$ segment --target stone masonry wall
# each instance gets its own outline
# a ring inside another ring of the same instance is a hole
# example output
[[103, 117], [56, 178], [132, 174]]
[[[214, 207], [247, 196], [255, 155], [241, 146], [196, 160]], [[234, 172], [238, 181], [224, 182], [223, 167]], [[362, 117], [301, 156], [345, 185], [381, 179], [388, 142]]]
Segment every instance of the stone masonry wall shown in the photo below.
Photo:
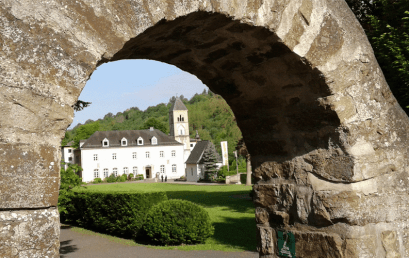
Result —
[[253, 174], [257, 179], [254, 189], [260, 257], [277, 257], [277, 230], [291, 231], [296, 238], [296, 257], [409, 257], [408, 215], [408, 118], [392, 95], [361, 27], [343, 0], [171, 0], [1, 0], [0, 6], [0, 216], [0, 256], [31, 257], [58, 257], [59, 227], [57, 206], [61, 139], [73, 119], [73, 105], [94, 70], [103, 63], [125, 59], [151, 59], [172, 64], [195, 75], [213, 91], [221, 95], [232, 108], [252, 159]]

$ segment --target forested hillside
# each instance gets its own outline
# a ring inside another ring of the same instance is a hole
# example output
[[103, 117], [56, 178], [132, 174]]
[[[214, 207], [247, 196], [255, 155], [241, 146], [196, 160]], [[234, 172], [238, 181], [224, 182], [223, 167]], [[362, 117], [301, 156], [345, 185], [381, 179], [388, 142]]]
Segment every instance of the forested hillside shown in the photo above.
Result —
[[[235, 121], [233, 113], [228, 105], [221, 96], [205, 91], [201, 94], [196, 94], [189, 100], [180, 95], [180, 98], [188, 109], [190, 133], [190, 137], [194, 138], [197, 130], [202, 140], [211, 140], [215, 145], [218, 151], [221, 155], [220, 141], [228, 141], [229, 158], [230, 164], [234, 158], [233, 152], [237, 142], [242, 136], [240, 131]], [[64, 145], [71, 141], [74, 141], [74, 146], [78, 146], [80, 140], [89, 138], [95, 131], [128, 130], [136, 130], [147, 129], [152, 126], [162, 131], [167, 134], [169, 133], [169, 110], [176, 97], [172, 97], [167, 104], [162, 103], [148, 108], [144, 111], [139, 110], [136, 106], [122, 112], [118, 112], [115, 116], [111, 113], [106, 114], [103, 119], [95, 121], [90, 120], [86, 121], [85, 125], [78, 125], [72, 130], [67, 130], [65, 137], [62, 143]]]

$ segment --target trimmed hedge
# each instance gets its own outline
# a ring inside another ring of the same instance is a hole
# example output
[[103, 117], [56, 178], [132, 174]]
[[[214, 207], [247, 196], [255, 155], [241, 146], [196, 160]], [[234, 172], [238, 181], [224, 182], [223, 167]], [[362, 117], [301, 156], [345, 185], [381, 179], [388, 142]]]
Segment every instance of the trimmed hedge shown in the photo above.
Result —
[[146, 215], [151, 207], [159, 203], [168, 199], [165, 192], [145, 193], [102, 192], [77, 192], [71, 199], [72, 204], [67, 211], [66, 222], [74, 223], [82, 227], [96, 231], [127, 238], [136, 238], [145, 221]]
[[200, 206], [189, 201], [172, 199], [160, 203], [151, 208], [147, 215], [145, 223], [143, 227], [143, 233], [147, 235], [150, 240], [159, 244], [170, 245], [190, 244], [203, 243], [206, 239], [214, 234], [214, 227], [212, 226], [210, 218], [206, 210], [205, 210]]

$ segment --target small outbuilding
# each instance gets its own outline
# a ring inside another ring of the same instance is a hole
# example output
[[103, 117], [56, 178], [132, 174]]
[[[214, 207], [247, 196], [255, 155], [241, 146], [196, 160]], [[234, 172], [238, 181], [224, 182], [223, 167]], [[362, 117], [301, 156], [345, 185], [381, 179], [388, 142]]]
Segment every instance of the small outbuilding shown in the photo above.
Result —
[[[209, 146], [209, 145], [213, 145], [213, 143], [209, 141], [198, 141], [195, 145], [188, 158], [186, 161], [186, 177], [187, 181], [194, 182], [198, 181], [200, 179], [204, 179], [204, 174], [205, 172], [203, 159], [203, 155], [205, 151]], [[219, 169], [222, 165], [222, 159], [220, 155], [216, 152], [215, 154], [217, 159], [217, 165]]]

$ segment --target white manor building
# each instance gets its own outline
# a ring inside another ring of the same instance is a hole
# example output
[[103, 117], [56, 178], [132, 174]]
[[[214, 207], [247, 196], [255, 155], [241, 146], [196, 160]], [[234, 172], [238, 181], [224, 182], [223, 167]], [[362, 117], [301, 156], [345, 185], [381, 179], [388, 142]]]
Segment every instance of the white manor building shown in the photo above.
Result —
[[66, 163], [79, 164], [83, 169], [81, 177], [84, 182], [89, 182], [97, 178], [103, 179], [112, 174], [116, 175], [129, 174], [142, 174], [145, 179], [150, 178], [154, 178], [157, 174], [165, 176], [169, 179], [175, 179], [185, 175], [185, 163], [198, 139], [192, 139], [192, 144], [189, 135], [188, 112], [187, 108], [178, 97], [169, 110], [170, 135], [165, 134], [159, 130], [152, 128], [145, 130], [139, 130], [95, 132], [89, 139], [80, 141], [80, 147], [77, 149], [71, 148], [72, 142], [62, 147], [62, 160]]
[[[103, 179], [112, 174], [116, 176], [124, 174], [142, 174], [145, 179], [153, 178], [157, 175], [166, 177], [169, 179], [175, 179], [185, 175], [188, 181], [196, 181], [200, 178], [204, 177], [203, 171], [204, 167], [202, 160], [203, 152], [211, 143], [207, 141], [201, 141], [197, 131], [195, 139], [190, 139], [189, 133], [188, 112], [187, 108], [179, 98], [176, 99], [169, 111], [169, 120], [170, 134], [168, 135], [152, 127], [147, 130], [109, 131], [102, 132], [98, 131], [86, 140], [81, 140], [77, 149], [72, 148], [73, 141], [62, 147], [62, 159], [65, 163], [78, 164], [83, 168], [81, 175], [83, 182], [89, 182], [97, 178]], [[217, 154], [219, 168], [221, 165], [221, 157]]]
[[168, 179], [179, 178], [185, 175], [184, 154], [184, 145], [178, 142], [172, 137], [165, 134], [159, 130], [151, 128], [147, 130], [119, 131], [95, 132], [81, 147], [81, 167], [83, 168], [82, 177], [84, 182], [92, 181], [98, 177], [102, 179], [113, 173], [116, 176], [124, 174], [142, 174], [145, 179], [155, 177], [158, 172], [160, 176], [167, 176]]

